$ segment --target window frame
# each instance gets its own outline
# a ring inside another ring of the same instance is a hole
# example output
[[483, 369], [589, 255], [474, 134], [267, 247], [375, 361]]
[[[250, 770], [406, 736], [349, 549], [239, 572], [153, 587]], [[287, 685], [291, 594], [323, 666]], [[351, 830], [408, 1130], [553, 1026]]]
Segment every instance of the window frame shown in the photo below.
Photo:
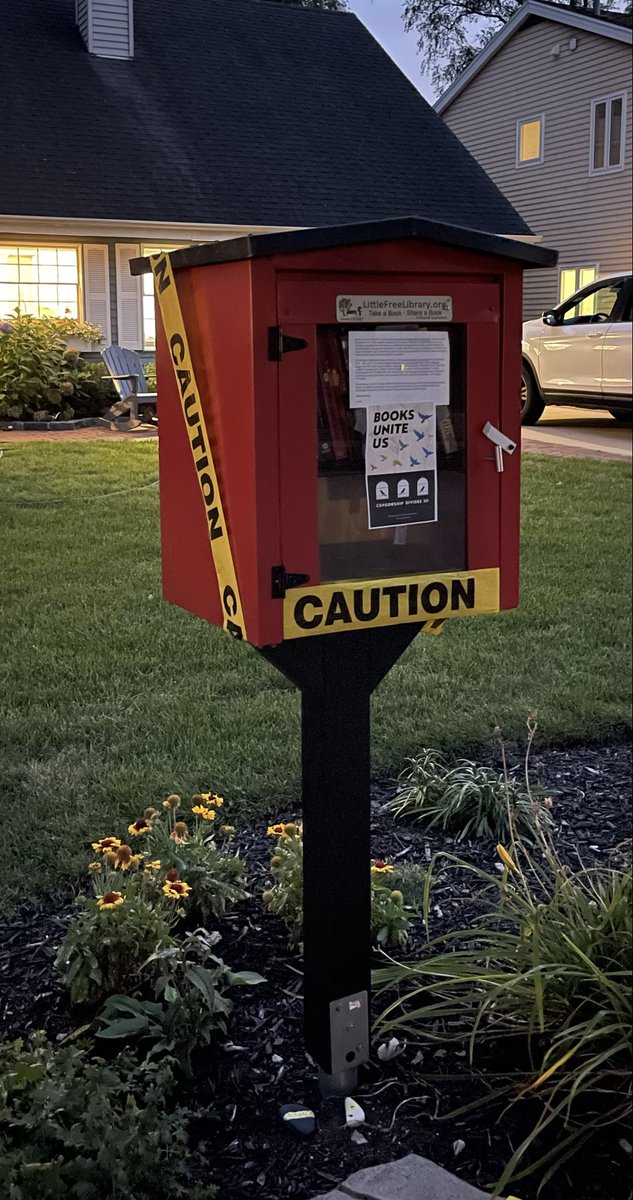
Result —
[[[77, 257], [77, 315], [75, 319], [81, 322], [85, 320], [83, 269], [83, 243], [77, 242], [46, 241], [29, 239], [12, 239], [0, 238], [0, 249], [8, 247], [16, 247], [19, 252], [20, 247], [39, 249], [62, 250], [74, 250]], [[40, 316], [34, 319], [44, 319]], [[1, 313], [0, 319], [4, 319]]]
[[[596, 176], [609, 174], [623, 170], [625, 165], [626, 151], [626, 129], [628, 90], [624, 90], [603, 95], [591, 101], [590, 130], [589, 176]], [[622, 100], [622, 113], [620, 137], [620, 158], [617, 164], [609, 165], [608, 159], [611, 136], [612, 106], [615, 100]], [[596, 124], [596, 110], [599, 104], [606, 104], [605, 136], [604, 143], [604, 165], [598, 167], [594, 166]]]
[[[574, 264], [559, 264], [558, 269], [558, 286], [557, 291], [558, 297], [556, 308], [562, 306], [569, 299], [578, 292], [598, 281], [600, 274], [600, 266], [598, 262], [593, 263], [589, 262], [577, 266]], [[577, 283], [572, 292], [566, 297], [561, 297], [560, 292], [563, 272], [572, 270], [575, 272]], [[579, 282], [579, 278], [580, 272], [589, 269], [594, 269], [595, 273], [594, 278], [590, 283], [583, 285]]]
[[[515, 168], [521, 169], [542, 164], [544, 160], [545, 128], [545, 113], [541, 113], [522, 118], [516, 120]], [[521, 127], [538, 122], [540, 126], [540, 153], [539, 157], [525, 160], [521, 160], [520, 156], [521, 136]]]
[[[150, 293], [150, 287], [145, 292], [145, 280], [151, 280], [151, 294], [153, 294], [153, 275], [144, 274], [140, 280], [140, 304], [142, 353], [156, 355], [156, 336], [152, 347], [146, 345], [146, 322], [144, 301]], [[140, 257], [148, 257], [153, 254], [164, 252], [170, 253], [192, 243], [186, 242], [173, 243], [168, 246], [162, 245], [157, 246], [155, 242], [140, 242]], [[154, 322], [154, 332], [156, 335], [155, 320]]]

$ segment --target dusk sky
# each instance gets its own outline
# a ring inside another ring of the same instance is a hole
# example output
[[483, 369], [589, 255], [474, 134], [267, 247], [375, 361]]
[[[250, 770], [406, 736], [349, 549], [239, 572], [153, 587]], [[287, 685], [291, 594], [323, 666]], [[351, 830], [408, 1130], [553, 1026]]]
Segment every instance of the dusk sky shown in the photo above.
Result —
[[348, 6], [363, 22], [408, 77], [430, 102], [434, 99], [430, 81], [422, 77], [415, 32], [405, 33], [401, 15], [401, 0], [348, 0]]

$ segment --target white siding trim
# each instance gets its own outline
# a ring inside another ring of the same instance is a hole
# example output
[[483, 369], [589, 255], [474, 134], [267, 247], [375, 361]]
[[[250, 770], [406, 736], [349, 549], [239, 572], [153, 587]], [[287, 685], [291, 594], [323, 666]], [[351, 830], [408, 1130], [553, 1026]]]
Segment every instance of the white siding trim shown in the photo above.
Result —
[[116, 265], [117, 336], [118, 344], [127, 348], [138, 351], [143, 349], [143, 327], [141, 279], [130, 275], [129, 265], [130, 259], [141, 256], [139, 244], [126, 243], [115, 245]]
[[[543, 163], [544, 159], [545, 137], [545, 114], [542, 113], [518, 119], [516, 123], [516, 159], [515, 164], [517, 168], [522, 168], [534, 166]], [[536, 122], [540, 122], [540, 154], [538, 158], [526, 160], [520, 160], [520, 138], [522, 126]]]
[[[626, 90], [618, 92], [610, 93], [592, 100], [591, 107], [589, 174], [594, 176], [599, 175], [604, 175], [623, 170], [625, 164], [627, 107], [628, 94]], [[620, 156], [618, 164], [609, 165], [607, 160], [610, 152], [610, 142], [612, 111], [612, 102], [618, 99], [622, 99], [622, 112], [620, 138]], [[602, 103], [606, 104], [605, 143], [605, 166], [594, 168], [595, 131], [595, 114], [597, 106]]]
[[58, 236], [64, 240], [97, 237], [128, 238], [153, 244], [164, 242], [201, 242], [250, 234], [283, 232], [303, 227], [294, 226], [207, 224], [188, 222], [173, 222], [169, 223], [132, 220], [117, 221], [76, 217], [27, 216], [15, 214], [0, 214], [0, 230], [2, 235], [24, 235], [36, 240], [40, 234]]

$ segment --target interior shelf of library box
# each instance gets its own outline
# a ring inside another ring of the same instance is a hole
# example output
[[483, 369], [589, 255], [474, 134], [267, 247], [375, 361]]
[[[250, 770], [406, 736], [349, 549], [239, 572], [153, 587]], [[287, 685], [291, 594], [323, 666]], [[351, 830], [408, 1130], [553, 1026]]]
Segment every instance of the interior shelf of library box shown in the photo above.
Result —
[[[437, 520], [431, 523], [409, 524], [393, 528], [369, 529], [365, 474], [366, 411], [349, 407], [349, 333], [353, 326], [321, 325], [317, 331], [318, 458], [319, 531], [322, 581], [386, 577], [466, 568], [466, 455], [465, 398], [466, 334], [464, 326], [433, 324], [432, 330], [449, 332], [450, 360], [449, 406], [436, 408], [436, 435], [438, 503]], [[430, 329], [425, 325], [397, 326], [408, 331]], [[362, 325], [363, 332], [388, 327]]]

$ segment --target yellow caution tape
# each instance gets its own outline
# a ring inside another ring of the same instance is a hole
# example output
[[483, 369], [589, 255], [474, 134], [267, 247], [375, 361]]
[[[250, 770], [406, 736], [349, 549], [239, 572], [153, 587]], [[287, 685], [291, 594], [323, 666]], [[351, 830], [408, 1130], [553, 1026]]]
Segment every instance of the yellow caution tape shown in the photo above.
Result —
[[284, 638], [289, 639], [357, 629], [364, 629], [424, 621], [424, 632], [437, 633], [447, 618], [499, 611], [499, 568], [490, 568], [465, 572], [412, 575], [391, 579], [347, 581], [288, 590], [284, 599]]
[[244, 615], [220, 488], [191, 357], [174, 275], [168, 254], [162, 253], [150, 257], [154, 277], [156, 296], [160, 309], [181, 403], [182, 411], [207, 522], [211, 550], [221, 599], [224, 629], [237, 639], [246, 640], [247, 635]]

